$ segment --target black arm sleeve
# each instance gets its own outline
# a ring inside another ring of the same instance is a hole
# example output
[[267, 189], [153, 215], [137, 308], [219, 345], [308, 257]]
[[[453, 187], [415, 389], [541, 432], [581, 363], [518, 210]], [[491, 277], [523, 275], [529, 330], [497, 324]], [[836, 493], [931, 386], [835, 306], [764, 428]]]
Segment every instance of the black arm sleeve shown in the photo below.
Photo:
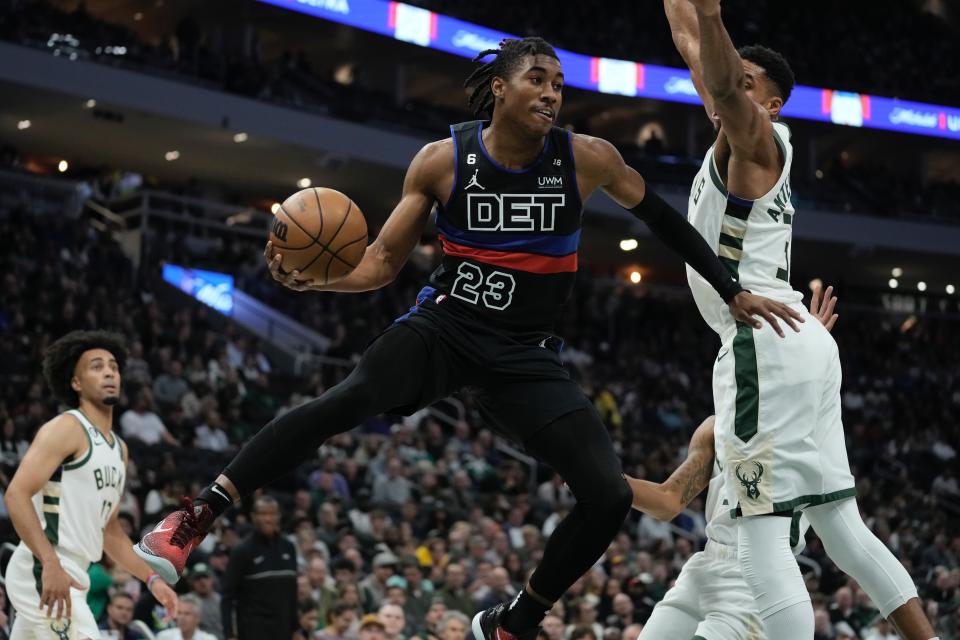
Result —
[[711, 284], [725, 302], [729, 302], [743, 289], [732, 277], [702, 237], [688, 221], [648, 187], [644, 199], [630, 210], [636, 217], [646, 223], [653, 233], [667, 246], [676, 252], [694, 269]]

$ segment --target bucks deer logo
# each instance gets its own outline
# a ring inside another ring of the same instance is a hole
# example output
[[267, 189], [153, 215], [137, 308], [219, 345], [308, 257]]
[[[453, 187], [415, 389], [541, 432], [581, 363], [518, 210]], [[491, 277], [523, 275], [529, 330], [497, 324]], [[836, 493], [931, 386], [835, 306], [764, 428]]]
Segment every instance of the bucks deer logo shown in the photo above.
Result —
[[50, 624], [50, 628], [57, 636], [59, 640], [70, 640], [70, 636], [71, 620], [68, 619], [64, 622], [57, 621]]
[[745, 475], [743, 471], [744, 464], [738, 464], [735, 470], [735, 475], [747, 492], [747, 497], [753, 500], [759, 498], [760, 493], [758, 487], [764, 472], [764, 466], [758, 462], [754, 461], [747, 464], [753, 467], [751, 476]]

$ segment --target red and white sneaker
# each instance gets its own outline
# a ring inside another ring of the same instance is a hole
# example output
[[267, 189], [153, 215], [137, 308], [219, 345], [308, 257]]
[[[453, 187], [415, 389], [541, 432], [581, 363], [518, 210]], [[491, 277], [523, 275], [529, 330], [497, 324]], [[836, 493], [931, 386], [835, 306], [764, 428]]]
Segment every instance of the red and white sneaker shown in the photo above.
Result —
[[202, 542], [215, 517], [206, 503], [195, 504], [191, 498], [184, 498], [182, 508], [168, 515], [149, 533], [144, 536], [132, 549], [141, 558], [166, 582], [171, 585], [177, 582], [193, 549]]

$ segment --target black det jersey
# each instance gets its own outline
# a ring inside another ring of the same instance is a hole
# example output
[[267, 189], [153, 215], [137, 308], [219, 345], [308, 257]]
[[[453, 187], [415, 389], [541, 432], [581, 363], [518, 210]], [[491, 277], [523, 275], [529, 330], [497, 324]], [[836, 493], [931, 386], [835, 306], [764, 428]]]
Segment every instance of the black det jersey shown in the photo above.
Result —
[[426, 290], [419, 296], [437, 299], [442, 295], [455, 299], [458, 305], [465, 304], [491, 324], [517, 330], [550, 330], [571, 291], [577, 269], [577, 254], [581, 232], [582, 204], [577, 184], [572, 148], [572, 134], [555, 126], [547, 136], [540, 156], [526, 169], [505, 169], [489, 156], [482, 142], [483, 120], [451, 125], [455, 157], [454, 185], [447, 202], [438, 209], [437, 225], [444, 255], [442, 262], [430, 279], [434, 290]]

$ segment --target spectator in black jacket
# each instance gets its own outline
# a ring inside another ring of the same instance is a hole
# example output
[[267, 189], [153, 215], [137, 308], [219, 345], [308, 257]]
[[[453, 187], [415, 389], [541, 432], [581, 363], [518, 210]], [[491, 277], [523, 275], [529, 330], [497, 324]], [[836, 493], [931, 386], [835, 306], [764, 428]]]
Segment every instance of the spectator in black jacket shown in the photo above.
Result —
[[263, 495], [256, 500], [252, 514], [254, 532], [245, 537], [232, 551], [225, 578], [222, 602], [223, 624], [226, 637], [241, 640], [264, 640], [272, 638], [288, 639], [298, 627], [297, 600], [297, 563], [295, 546], [279, 533], [280, 507], [274, 497]]

